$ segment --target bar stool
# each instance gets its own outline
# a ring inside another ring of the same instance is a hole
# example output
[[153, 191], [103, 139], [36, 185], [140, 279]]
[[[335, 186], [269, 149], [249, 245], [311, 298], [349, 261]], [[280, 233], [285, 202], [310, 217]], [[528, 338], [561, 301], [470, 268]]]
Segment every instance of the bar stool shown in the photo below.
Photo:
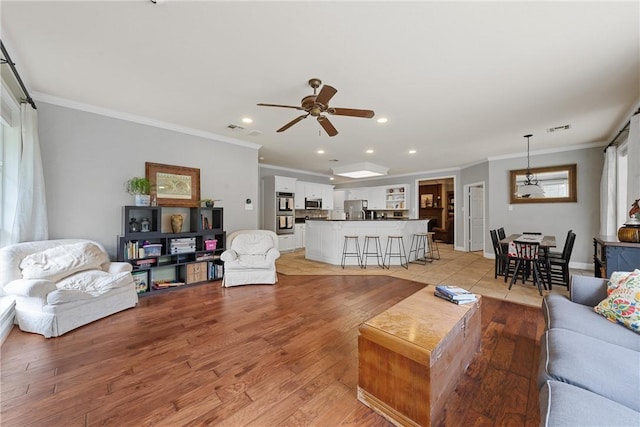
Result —
[[[358, 265], [361, 269], [362, 267], [361, 257], [359, 245], [359, 240], [358, 236], [348, 236], [344, 235], [344, 242], [342, 256], [342, 260], [341, 265], [344, 270], [345, 266], [345, 261], [347, 257], [356, 257], [358, 261]], [[349, 242], [351, 241], [355, 242], [355, 252], [349, 252], [348, 250]]]
[[[385, 255], [383, 259], [383, 265], [388, 257], [388, 262], [386, 262], [387, 268], [389, 268], [391, 263], [391, 257], [396, 257], [400, 258], [400, 265], [408, 270], [408, 262], [402, 236], [388, 236], [387, 244], [386, 246]], [[397, 252], [393, 252], [393, 242], [398, 242], [398, 248]], [[404, 263], [402, 262], [404, 257]]]
[[[361, 266], [366, 269], [367, 265], [367, 260], [369, 256], [376, 256], [378, 266], [384, 269], [385, 268], [383, 255], [380, 241], [379, 236], [367, 235], [364, 242], [362, 256], [362, 261]], [[373, 250], [370, 251], [370, 242], [373, 241]], [[372, 251], [375, 250], [375, 252]]]
[[[429, 249], [428, 250], [429, 255], [428, 256], [431, 261], [436, 260], [440, 260], [440, 255], [438, 245], [434, 238], [435, 232], [427, 232], [427, 240]], [[436, 258], [436, 254], [437, 252], [437, 256]]]
[[[412, 238], [412, 241], [409, 254], [409, 259], [411, 259], [412, 254], [415, 253], [415, 259], [410, 263], [418, 263], [424, 265], [428, 262], [433, 262], [427, 259], [426, 251], [426, 247], [427, 233], [415, 233]], [[422, 257], [420, 257], [420, 253], [422, 253]]]

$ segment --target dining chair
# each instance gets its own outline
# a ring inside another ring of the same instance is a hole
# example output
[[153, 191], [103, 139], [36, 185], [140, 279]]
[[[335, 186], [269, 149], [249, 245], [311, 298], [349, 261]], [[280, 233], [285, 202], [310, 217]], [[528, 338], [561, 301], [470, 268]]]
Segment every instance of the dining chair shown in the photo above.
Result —
[[497, 278], [500, 274], [500, 276], [505, 275], [505, 267], [507, 263], [507, 257], [503, 250], [501, 244], [500, 246], [497, 230], [490, 230], [490, 233], [492, 241], [495, 256], [494, 271], [494, 278]]
[[503, 227], [501, 227], [497, 229], [497, 232], [499, 240], [505, 239], [506, 237], [505, 231]]
[[566, 238], [564, 244], [563, 249], [561, 252], [557, 251], [548, 251], [548, 256], [551, 258], [564, 258], [569, 248], [570, 237], [573, 232], [573, 230], [568, 230]]
[[567, 238], [567, 242], [565, 242], [565, 247], [561, 258], [551, 257], [547, 257], [547, 267], [549, 268], [550, 284], [557, 284], [569, 287], [569, 264], [573, 248], [575, 242], [576, 234], [571, 232]]
[[510, 291], [520, 272], [522, 276], [522, 282], [524, 283], [528, 267], [529, 265], [533, 274], [533, 282], [538, 288], [540, 294], [542, 297], [542, 287], [547, 288], [541, 269], [539, 251], [541, 245], [537, 242], [523, 242], [514, 240], [512, 245], [510, 245], [508, 256], [510, 260], [515, 260], [516, 264], [511, 279], [509, 289]]

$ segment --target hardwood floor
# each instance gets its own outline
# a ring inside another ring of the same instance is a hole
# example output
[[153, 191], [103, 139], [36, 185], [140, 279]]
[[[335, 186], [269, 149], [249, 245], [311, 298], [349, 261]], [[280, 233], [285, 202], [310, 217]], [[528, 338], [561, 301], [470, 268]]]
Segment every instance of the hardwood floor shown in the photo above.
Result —
[[[300, 425], [331, 426], [389, 426], [388, 422], [357, 401], [357, 332], [359, 324], [426, 286], [422, 283], [386, 276], [281, 276], [277, 286], [260, 285], [222, 289], [219, 282], [142, 298], [138, 306], [52, 339], [21, 332], [16, 326], [2, 347], [0, 422], [2, 426], [198, 426], [202, 425], [249, 426]], [[536, 379], [538, 343], [544, 325], [539, 309], [483, 297], [482, 308], [482, 351], [471, 363], [448, 405], [446, 425], [537, 425], [539, 421]]]

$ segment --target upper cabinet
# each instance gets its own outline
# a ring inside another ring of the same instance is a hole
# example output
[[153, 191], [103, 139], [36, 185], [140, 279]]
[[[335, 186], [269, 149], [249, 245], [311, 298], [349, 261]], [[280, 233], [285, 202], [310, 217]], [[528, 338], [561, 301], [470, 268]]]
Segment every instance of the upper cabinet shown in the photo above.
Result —
[[323, 209], [332, 210], [334, 209], [333, 185], [321, 185], [323, 186], [322, 191], [322, 205]]
[[295, 195], [294, 197], [295, 209], [305, 210], [305, 199], [322, 199], [322, 209], [326, 209], [329, 210], [334, 208], [333, 193], [333, 185], [324, 184], [301, 181], [295, 181]]
[[302, 181], [296, 181], [295, 188], [295, 192], [294, 199], [295, 209], [305, 209], [305, 196], [306, 198], [305, 191], [306, 183]]
[[387, 208], [385, 203], [386, 201], [386, 187], [370, 187], [368, 193], [368, 210], [382, 210]]
[[294, 193], [296, 190], [296, 183], [297, 179], [288, 177], [275, 176], [275, 192], [285, 192]]

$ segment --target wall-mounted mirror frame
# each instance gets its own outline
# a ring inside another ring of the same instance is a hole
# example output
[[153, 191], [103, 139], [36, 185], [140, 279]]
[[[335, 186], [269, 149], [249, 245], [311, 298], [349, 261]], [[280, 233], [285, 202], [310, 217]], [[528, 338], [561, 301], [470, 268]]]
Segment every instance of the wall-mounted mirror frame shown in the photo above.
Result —
[[545, 176], [556, 177], [564, 174], [568, 191], [567, 197], [558, 197], [545, 195], [540, 197], [532, 198], [524, 197], [520, 197], [515, 194], [518, 190], [518, 186], [517, 182], [523, 180], [528, 169], [510, 170], [510, 204], [537, 203], [554, 203], [577, 202], [577, 164], [568, 164], [566, 165], [552, 166], [548, 167], [530, 168], [531, 173], [544, 185]]

